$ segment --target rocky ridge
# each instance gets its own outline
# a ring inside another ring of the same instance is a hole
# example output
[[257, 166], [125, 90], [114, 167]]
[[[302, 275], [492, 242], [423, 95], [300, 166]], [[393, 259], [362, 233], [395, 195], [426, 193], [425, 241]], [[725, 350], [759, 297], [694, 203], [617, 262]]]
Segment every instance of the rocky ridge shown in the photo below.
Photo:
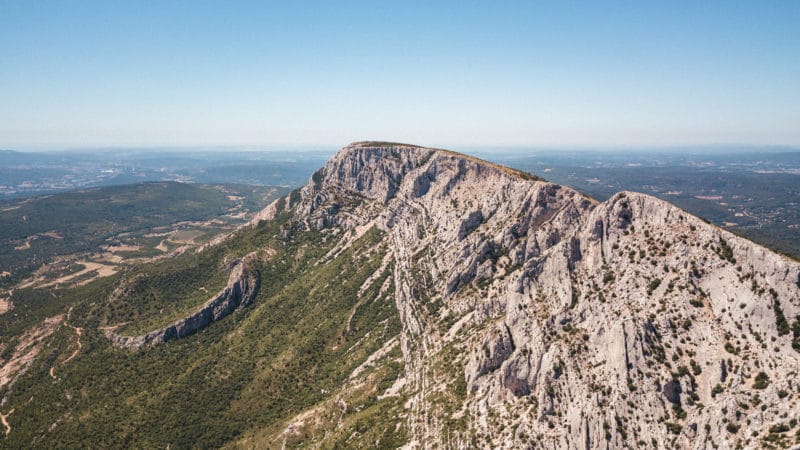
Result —
[[190, 335], [209, 325], [213, 321], [219, 320], [240, 308], [250, 305], [257, 294], [260, 282], [258, 271], [252, 270], [250, 266], [255, 254], [251, 254], [231, 262], [228, 267], [231, 272], [226, 286], [219, 292], [208, 300], [196, 311], [190, 315], [162, 328], [137, 336], [129, 336], [117, 333], [114, 329], [106, 329], [106, 335], [117, 347], [125, 349], [138, 349], [155, 345]]
[[341, 251], [372, 225], [386, 232], [393, 258], [395, 298], [403, 326], [400, 337], [406, 376], [387, 395], [405, 395], [409, 447], [583, 448], [732, 448], [791, 447], [796, 441], [800, 386], [796, 381], [800, 364], [800, 264], [709, 224], [664, 201], [640, 193], [621, 192], [601, 204], [569, 188], [550, 183], [527, 174], [447, 151], [393, 143], [361, 142], [344, 147], [300, 191], [269, 206], [256, 220], [268, 220], [287, 208], [305, 227], [338, 231]]

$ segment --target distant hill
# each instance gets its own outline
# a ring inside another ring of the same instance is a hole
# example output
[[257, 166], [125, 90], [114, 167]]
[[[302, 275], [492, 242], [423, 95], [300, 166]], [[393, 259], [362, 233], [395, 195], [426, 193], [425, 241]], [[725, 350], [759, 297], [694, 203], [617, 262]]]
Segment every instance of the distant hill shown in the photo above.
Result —
[[151, 181], [175, 181], [211, 184], [249, 184], [253, 185], [295, 187], [303, 184], [314, 170], [320, 166], [329, 156], [329, 152], [311, 151], [298, 152], [286, 151], [217, 151], [133, 150], [115, 149], [106, 151], [20, 152], [12, 151], [0, 152], [0, 200], [102, 186], [133, 184]]
[[[281, 188], [245, 186], [220, 186], [170, 182], [155, 182], [131, 185], [102, 187], [12, 201], [0, 202], [0, 271], [10, 273], [0, 279], [0, 286], [10, 286], [31, 275], [34, 270], [60, 257], [82, 252], [101, 253], [101, 246], [124, 242], [139, 247], [147, 247], [158, 243], [161, 239], [148, 239], [141, 234], [180, 222], [203, 221], [214, 219], [224, 219], [219, 225], [231, 226], [244, 221], [243, 217], [229, 218], [231, 211], [246, 213], [258, 210], [282, 192]], [[217, 226], [217, 232], [223, 231], [226, 226]], [[205, 231], [214, 232], [214, 226]]]

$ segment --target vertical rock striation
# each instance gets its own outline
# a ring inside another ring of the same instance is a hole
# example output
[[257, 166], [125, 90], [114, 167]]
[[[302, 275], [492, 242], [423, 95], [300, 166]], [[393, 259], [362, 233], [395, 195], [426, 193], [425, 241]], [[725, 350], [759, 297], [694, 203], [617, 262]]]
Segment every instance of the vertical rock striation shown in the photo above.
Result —
[[[405, 362], [409, 447], [584, 448], [751, 448], [794, 445], [794, 432], [774, 432], [800, 415], [797, 377], [800, 372], [800, 264], [709, 224], [668, 203], [644, 194], [621, 192], [601, 204], [569, 188], [550, 183], [524, 173], [448, 151], [399, 144], [364, 142], [345, 147], [296, 194], [282, 201], [306, 227], [342, 229], [344, 248], [369, 224], [386, 230], [392, 252], [396, 303], [403, 323], [401, 342]], [[274, 204], [259, 217], [268, 220], [277, 208]], [[762, 372], [769, 383], [755, 381]]]

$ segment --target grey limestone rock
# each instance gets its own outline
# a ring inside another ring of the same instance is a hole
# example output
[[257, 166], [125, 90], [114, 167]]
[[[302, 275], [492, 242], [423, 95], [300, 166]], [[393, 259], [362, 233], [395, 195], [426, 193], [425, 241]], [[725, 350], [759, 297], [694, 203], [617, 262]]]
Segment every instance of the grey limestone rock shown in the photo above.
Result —
[[120, 348], [135, 349], [156, 345], [175, 339], [185, 337], [194, 333], [207, 326], [212, 322], [223, 318], [239, 308], [249, 306], [257, 293], [260, 281], [258, 272], [249, 268], [251, 256], [232, 261], [229, 266], [231, 273], [226, 287], [212, 297], [194, 313], [167, 326], [142, 335], [134, 336], [127, 336], [110, 330], [107, 334], [114, 344]]
[[[292, 213], [307, 226], [339, 228], [346, 237], [373, 224], [383, 230], [392, 253], [395, 299], [403, 326], [400, 338], [405, 367], [404, 390], [410, 448], [691, 448], [696, 449], [761, 448], [771, 426], [800, 418], [797, 375], [800, 371], [800, 353], [792, 348], [793, 334], [778, 332], [775, 297], [784, 315], [792, 324], [800, 313], [800, 264], [709, 224], [664, 201], [640, 193], [622, 192], [601, 203], [574, 191], [517, 171], [444, 150], [390, 143], [360, 142], [344, 147], [302, 190]], [[770, 386], [758, 391], [760, 406], [741, 407], [752, 403], [754, 376], [763, 370], [770, 377]], [[456, 380], [467, 384], [466, 394], [453, 393]], [[456, 403], [444, 409], [441, 398]], [[463, 429], [447, 425], [463, 421]]]

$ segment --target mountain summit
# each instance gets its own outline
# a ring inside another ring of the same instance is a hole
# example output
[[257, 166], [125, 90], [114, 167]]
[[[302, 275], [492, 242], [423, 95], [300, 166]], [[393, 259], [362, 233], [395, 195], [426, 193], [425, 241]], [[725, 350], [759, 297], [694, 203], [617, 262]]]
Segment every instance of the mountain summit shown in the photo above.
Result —
[[[800, 368], [800, 268], [797, 263], [711, 225], [666, 202], [640, 193], [621, 192], [601, 204], [575, 191], [520, 172], [449, 151], [381, 142], [358, 142], [341, 149], [293, 199], [285, 199], [295, 218], [310, 227], [334, 231], [340, 238], [337, 251], [342, 251], [372, 226], [384, 232], [402, 329], [399, 339], [403, 353], [404, 377], [398, 382], [407, 396], [405, 419], [411, 446], [584, 448], [613, 447], [729, 448], [793, 443], [798, 403], [797, 375]], [[274, 205], [263, 217], [274, 214]]]
[[359, 142], [343, 148], [301, 188], [269, 205], [247, 226], [196, 251], [129, 268], [113, 276], [70, 289], [14, 292], [15, 313], [40, 314], [42, 326], [28, 330], [19, 325], [0, 356], [0, 412], [6, 431], [0, 447], [189, 448], [200, 447], [291, 448], [788, 448], [798, 444], [800, 405], [800, 265], [651, 196], [623, 191], [600, 203], [575, 191], [522, 172], [446, 150], [380, 142]]

